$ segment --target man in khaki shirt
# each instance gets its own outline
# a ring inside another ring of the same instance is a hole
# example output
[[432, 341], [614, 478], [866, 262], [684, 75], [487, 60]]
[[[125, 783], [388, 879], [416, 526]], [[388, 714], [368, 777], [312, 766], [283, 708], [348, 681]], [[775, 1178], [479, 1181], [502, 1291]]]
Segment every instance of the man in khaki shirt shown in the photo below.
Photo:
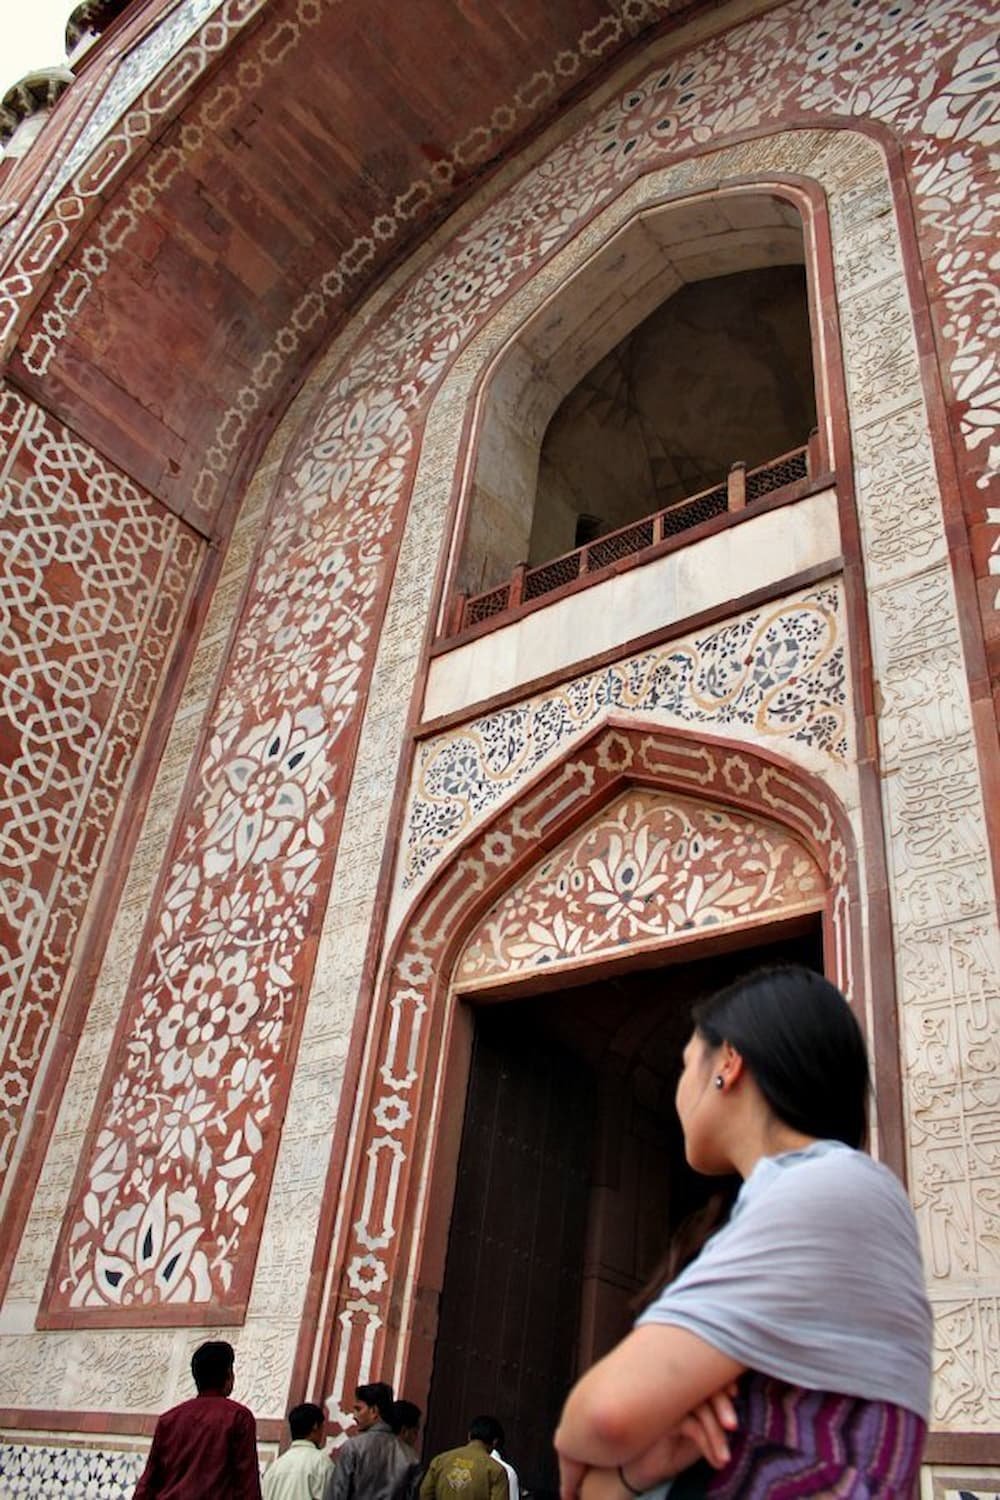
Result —
[[489, 1455], [495, 1425], [491, 1417], [478, 1417], [470, 1424], [467, 1445], [441, 1454], [432, 1460], [420, 1487], [419, 1500], [508, 1500], [509, 1493], [507, 1476], [503, 1468]]

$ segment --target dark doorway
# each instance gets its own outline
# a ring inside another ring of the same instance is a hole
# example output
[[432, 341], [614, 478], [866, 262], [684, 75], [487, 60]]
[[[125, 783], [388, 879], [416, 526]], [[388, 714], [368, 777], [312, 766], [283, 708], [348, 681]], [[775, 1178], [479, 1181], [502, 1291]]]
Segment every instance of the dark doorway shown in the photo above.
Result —
[[558, 1040], [536, 1030], [527, 1035], [515, 1007], [482, 1008], [477, 1017], [425, 1439], [426, 1456], [464, 1442], [466, 1426], [475, 1415], [493, 1414], [509, 1427], [526, 1485], [533, 1488], [550, 1480], [551, 1419], [573, 1375], [593, 1144], [593, 1071]]
[[552, 1435], [566, 1391], [577, 1374], [624, 1335], [674, 1230], [717, 1184], [689, 1172], [673, 1108], [674, 1088], [694, 1002], [760, 963], [799, 962], [823, 970], [819, 918], [783, 940], [681, 964], [647, 969], [521, 1000], [474, 1005], [474, 1041], [425, 1432], [425, 1457], [463, 1442], [468, 1420], [485, 1412], [497, 1416], [506, 1429], [509, 1453], [525, 1487], [538, 1495], [557, 1491]]

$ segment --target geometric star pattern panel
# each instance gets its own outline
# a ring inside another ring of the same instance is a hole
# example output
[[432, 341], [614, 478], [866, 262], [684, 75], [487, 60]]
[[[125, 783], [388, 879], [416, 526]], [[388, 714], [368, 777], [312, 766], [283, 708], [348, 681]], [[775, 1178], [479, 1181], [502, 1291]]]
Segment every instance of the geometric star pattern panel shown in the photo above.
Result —
[[74, 949], [108, 842], [203, 545], [187, 527], [66, 429], [10, 387], [0, 389], [0, 750], [4, 767], [0, 792], [0, 1056], [0, 1194], [66, 985]]
[[42, 1497], [93, 1497], [97, 1500], [131, 1500], [137, 1481], [145, 1465], [145, 1454], [136, 1452], [48, 1447], [34, 1444], [0, 1446], [0, 1494], [7, 1500], [38, 1500]]

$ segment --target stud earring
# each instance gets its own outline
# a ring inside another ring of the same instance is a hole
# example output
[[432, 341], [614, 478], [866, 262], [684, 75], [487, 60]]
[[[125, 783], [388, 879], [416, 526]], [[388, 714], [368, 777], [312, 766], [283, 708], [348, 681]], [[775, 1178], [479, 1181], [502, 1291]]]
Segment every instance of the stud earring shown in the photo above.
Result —
[[722, 1075], [717, 1075], [714, 1081], [714, 1084], [717, 1089], [722, 1089], [724, 1086], [724, 1080]]

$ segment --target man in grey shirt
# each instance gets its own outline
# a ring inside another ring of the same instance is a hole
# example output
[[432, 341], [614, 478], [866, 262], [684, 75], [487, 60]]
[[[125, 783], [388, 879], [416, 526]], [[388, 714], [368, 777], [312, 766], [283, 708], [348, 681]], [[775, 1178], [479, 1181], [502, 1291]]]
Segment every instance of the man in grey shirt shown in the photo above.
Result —
[[394, 1390], [386, 1382], [375, 1382], [356, 1387], [353, 1411], [358, 1431], [342, 1448], [327, 1486], [325, 1500], [390, 1500], [408, 1465], [407, 1455], [390, 1426]]

